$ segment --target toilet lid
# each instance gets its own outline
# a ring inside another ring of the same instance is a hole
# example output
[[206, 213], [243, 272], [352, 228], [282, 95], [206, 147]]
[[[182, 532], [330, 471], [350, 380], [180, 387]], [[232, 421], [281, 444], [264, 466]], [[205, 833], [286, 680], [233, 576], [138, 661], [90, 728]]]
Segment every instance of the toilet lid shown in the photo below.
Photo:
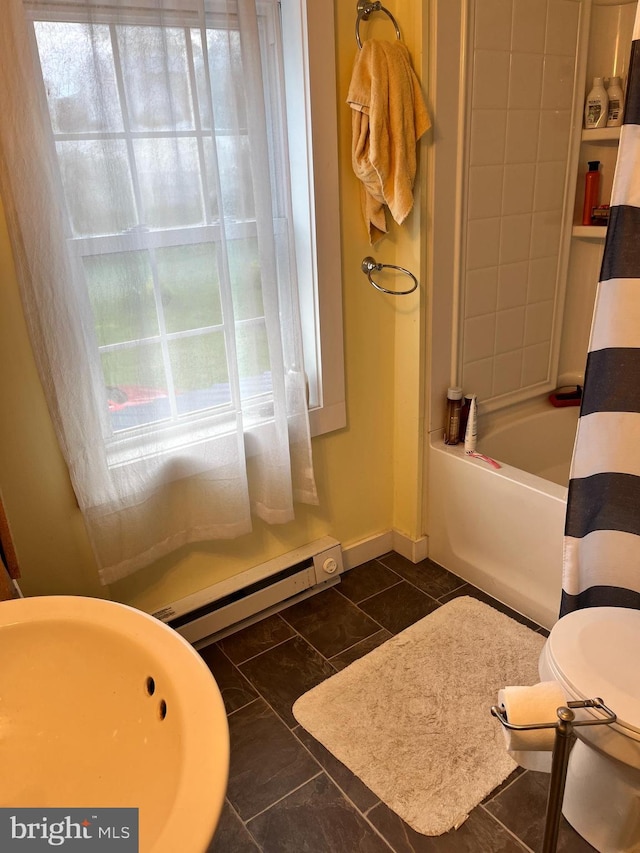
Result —
[[640, 610], [615, 607], [593, 607], [572, 612], [561, 618], [553, 627], [548, 642], [550, 657], [559, 677], [577, 699], [600, 698], [617, 716], [617, 725], [630, 731], [631, 736], [637, 739], [640, 734], [640, 663], [638, 659], [640, 648]]

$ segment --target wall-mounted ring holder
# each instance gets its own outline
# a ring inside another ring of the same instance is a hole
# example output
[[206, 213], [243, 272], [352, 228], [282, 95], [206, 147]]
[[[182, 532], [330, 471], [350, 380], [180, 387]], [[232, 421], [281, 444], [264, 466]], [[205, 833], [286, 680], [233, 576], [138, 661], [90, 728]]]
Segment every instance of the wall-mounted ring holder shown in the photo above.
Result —
[[[363, 259], [361, 266], [362, 272], [366, 274], [369, 282], [376, 289], [384, 293], [392, 295], [406, 295], [415, 291], [418, 286], [418, 282], [415, 276], [408, 270], [402, 267], [390, 264], [385, 264], [377, 263], [373, 257], [369, 256]], [[393, 269], [398, 271], [412, 279], [413, 284], [408, 290], [393, 290], [385, 288], [372, 279], [372, 273], [381, 271], [384, 269]]]
[[357, 4], [357, 18], [355, 27], [356, 41], [359, 49], [362, 49], [362, 42], [360, 37], [359, 28], [361, 20], [367, 21], [372, 13], [377, 12], [383, 12], [389, 17], [395, 29], [397, 40], [401, 39], [400, 29], [396, 20], [389, 10], [382, 6], [381, 2], [368, 2], [368, 0], [360, 0]]

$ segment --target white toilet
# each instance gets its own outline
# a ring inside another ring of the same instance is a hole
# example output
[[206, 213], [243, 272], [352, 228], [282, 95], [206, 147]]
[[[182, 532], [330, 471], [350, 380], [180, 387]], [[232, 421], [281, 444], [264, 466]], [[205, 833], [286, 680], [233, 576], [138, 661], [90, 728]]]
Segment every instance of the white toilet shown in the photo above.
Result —
[[[640, 610], [614, 607], [595, 607], [578, 610], [563, 617], [555, 624], [540, 656], [539, 671], [542, 680], [558, 680], [564, 688], [568, 701], [599, 698], [617, 714], [617, 723], [610, 725], [576, 727], [577, 741], [570, 755], [563, 809], [563, 814], [576, 831], [601, 853], [640, 853]], [[576, 719], [599, 715], [596, 711], [576, 710]]]

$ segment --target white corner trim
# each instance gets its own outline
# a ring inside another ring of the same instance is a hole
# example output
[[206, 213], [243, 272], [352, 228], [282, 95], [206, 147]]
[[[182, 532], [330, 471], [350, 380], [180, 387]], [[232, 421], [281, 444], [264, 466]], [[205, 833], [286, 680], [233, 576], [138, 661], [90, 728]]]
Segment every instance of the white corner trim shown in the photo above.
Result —
[[416, 540], [411, 539], [408, 535], [394, 529], [393, 534], [393, 550], [414, 563], [417, 563], [428, 557], [428, 536], [423, 536]]
[[419, 562], [428, 556], [428, 537], [424, 536], [417, 540], [413, 540], [407, 535], [395, 530], [391, 530], [374, 535], [348, 546], [342, 546], [343, 562], [345, 571], [377, 558], [393, 550], [415, 563]]

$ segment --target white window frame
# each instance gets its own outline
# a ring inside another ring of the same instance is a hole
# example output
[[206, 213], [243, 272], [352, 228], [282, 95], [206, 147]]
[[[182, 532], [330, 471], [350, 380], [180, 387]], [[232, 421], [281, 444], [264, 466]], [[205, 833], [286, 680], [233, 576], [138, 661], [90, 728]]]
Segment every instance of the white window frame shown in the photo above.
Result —
[[[312, 397], [309, 412], [312, 437], [346, 426], [342, 305], [342, 281], [339, 206], [337, 103], [334, 14], [333, 4], [307, 0], [281, 0], [290, 165], [295, 228], [295, 244], [303, 329], [305, 364], [311, 383], [316, 382], [317, 400]], [[306, 139], [306, 147], [300, 146], [300, 139]]]

